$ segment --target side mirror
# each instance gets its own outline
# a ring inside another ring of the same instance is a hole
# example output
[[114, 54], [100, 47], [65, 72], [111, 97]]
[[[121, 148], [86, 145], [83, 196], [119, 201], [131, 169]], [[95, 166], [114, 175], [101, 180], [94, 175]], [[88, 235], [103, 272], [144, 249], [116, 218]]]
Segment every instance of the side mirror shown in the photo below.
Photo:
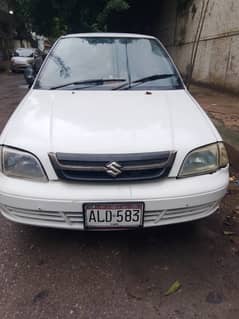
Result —
[[25, 80], [29, 86], [29, 88], [31, 87], [35, 79], [35, 73], [33, 68], [31, 65], [27, 67], [24, 72], [24, 76]]

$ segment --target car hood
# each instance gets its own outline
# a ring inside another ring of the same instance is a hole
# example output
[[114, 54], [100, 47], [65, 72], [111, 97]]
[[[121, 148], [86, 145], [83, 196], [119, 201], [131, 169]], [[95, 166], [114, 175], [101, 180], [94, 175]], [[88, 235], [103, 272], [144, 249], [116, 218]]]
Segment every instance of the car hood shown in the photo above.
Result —
[[57, 90], [53, 91], [39, 90], [31, 90], [14, 113], [1, 136], [0, 143], [29, 151], [41, 158], [50, 152], [81, 153], [101, 154], [138, 153], [166, 151], [175, 151], [183, 154], [197, 147], [215, 142], [220, 137], [208, 117], [185, 90], [159, 91], [146, 92], [142, 91], [71, 91]]

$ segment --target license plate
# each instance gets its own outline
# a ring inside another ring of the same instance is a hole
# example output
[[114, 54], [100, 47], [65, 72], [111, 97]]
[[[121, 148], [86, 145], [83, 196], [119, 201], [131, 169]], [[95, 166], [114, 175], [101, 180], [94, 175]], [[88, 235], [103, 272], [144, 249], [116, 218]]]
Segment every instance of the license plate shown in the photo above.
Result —
[[85, 220], [85, 224], [86, 228], [136, 228], [142, 226], [143, 220], [144, 203], [137, 203], [115, 204], [106, 204], [85, 204], [84, 206]]

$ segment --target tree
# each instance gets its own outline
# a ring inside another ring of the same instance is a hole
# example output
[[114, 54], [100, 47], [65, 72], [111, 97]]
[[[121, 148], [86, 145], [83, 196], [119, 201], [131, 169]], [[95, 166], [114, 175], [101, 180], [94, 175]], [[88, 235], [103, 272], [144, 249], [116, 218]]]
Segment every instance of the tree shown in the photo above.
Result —
[[108, 18], [110, 17], [112, 13], [117, 13], [122, 12], [128, 9], [129, 9], [129, 5], [127, 1], [123, 0], [111, 0], [107, 2], [104, 8], [98, 15], [96, 18], [96, 23], [92, 25], [96, 30], [97, 31], [108, 31], [108, 27], [107, 22]]
[[81, 32], [100, 31], [104, 31], [109, 28], [108, 23], [109, 16], [113, 13], [117, 13], [122, 12], [128, 9], [129, 5], [127, 0], [66, 0], [16, 0], [16, 4], [18, 15], [22, 17], [27, 24], [32, 26], [33, 31], [54, 38], [67, 32]]
[[13, 6], [14, 10], [16, 27], [17, 33], [18, 38], [23, 39], [24, 37], [24, 39], [29, 35], [29, 31], [31, 31], [30, 18], [31, 11], [30, 9], [31, 1], [29, 0], [20, 0], [13, 2]]

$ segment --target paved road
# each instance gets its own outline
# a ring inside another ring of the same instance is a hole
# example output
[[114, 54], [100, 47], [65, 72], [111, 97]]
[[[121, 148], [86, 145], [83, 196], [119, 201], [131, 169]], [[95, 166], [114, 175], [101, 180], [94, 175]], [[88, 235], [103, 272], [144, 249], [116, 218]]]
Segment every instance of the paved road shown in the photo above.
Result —
[[192, 86], [191, 90], [193, 94], [199, 101], [204, 108], [209, 114], [219, 129], [224, 138], [224, 140], [231, 144], [239, 151], [239, 103], [238, 96], [234, 95], [224, 94], [226, 93], [216, 91], [208, 88], [204, 88], [196, 86]]
[[[35, 228], [14, 224], [0, 217], [0, 319], [57, 319], [80, 318], [85, 319], [98, 318], [151, 319], [155, 318], [172, 319], [217, 319], [238, 319], [239, 315], [238, 293], [239, 289], [239, 257], [237, 237], [230, 237], [223, 235], [223, 230], [232, 228], [239, 232], [238, 224], [234, 220], [232, 225], [233, 208], [238, 205], [239, 187], [232, 185], [230, 192], [224, 202], [220, 213], [198, 223], [173, 226], [139, 232], [95, 233], [87, 233]], [[0, 122], [1, 128], [26, 90], [21, 75], [0, 75]], [[178, 292], [167, 297], [164, 293], [175, 280], [179, 280], [182, 286]], [[229, 226], [225, 226], [225, 219], [228, 215], [232, 216], [227, 219]]]

